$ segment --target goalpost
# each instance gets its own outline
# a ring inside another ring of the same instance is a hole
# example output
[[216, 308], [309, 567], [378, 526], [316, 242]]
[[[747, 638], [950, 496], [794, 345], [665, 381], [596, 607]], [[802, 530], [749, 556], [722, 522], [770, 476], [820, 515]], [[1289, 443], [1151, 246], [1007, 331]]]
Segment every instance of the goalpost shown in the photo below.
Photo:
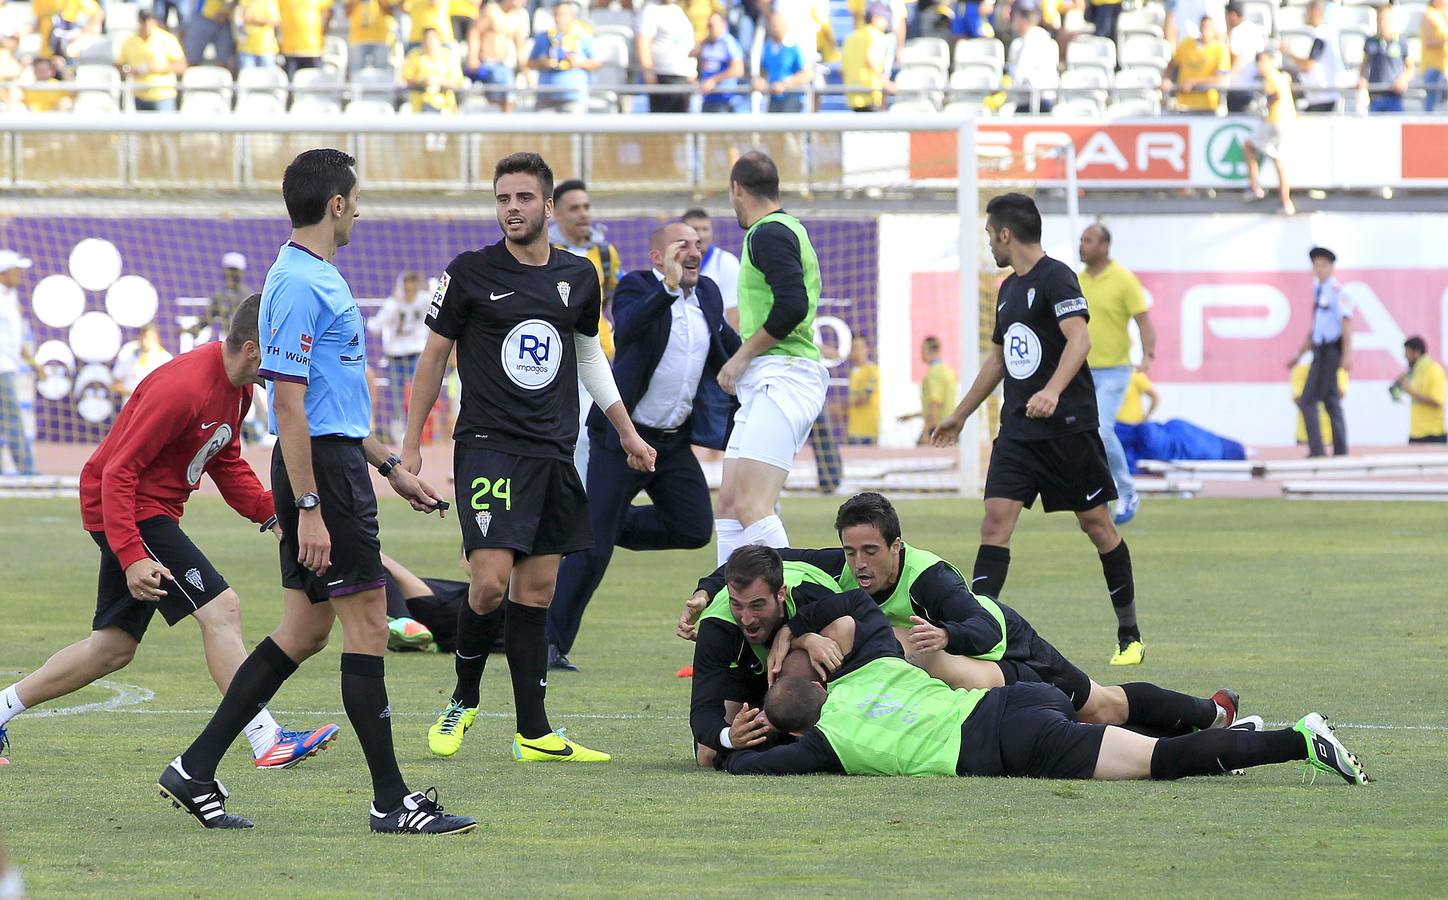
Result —
[[[764, 149], [779, 163], [785, 205], [811, 227], [826, 282], [816, 333], [830, 367], [836, 437], [846, 436], [850, 337], [867, 336], [881, 365], [879, 447], [845, 449], [844, 490], [871, 485], [898, 492], [954, 492], [979, 497], [988, 424], [986, 410], [970, 418], [954, 454], [912, 446], [920, 423], [897, 423], [898, 416], [918, 410], [921, 336], [939, 332], [964, 393], [979, 367], [982, 329], [981, 208], [974, 118], [937, 114], [818, 113], [761, 115], [524, 115], [273, 117], [144, 114], [127, 116], [0, 116], [0, 183], [35, 195], [0, 200], [18, 249], [37, 263], [22, 293], [32, 294], [32, 327], [42, 369], [31, 406], [44, 471], [74, 472], [111, 422], [120, 402], [110, 385], [145, 325], [155, 324], [168, 352], [177, 353], [210, 336], [201, 321], [225, 252], [243, 252], [251, 262], [245, 283], [256, 290], [284, 231], [277, 188], [282, 168], [300, 149], [338, 145], [360, 159], [363, 216], [352, 247], [337, 260], [366, 311], [388, 294], [405, 270], [433, 278], [460, 247], [496, 240], [492, 206], [476, 202], [498, 157], [522, 149], [537, 149], [552, 163], [558, 180], [580, 176], [589, 183], [596, 218], [610, 221], [625, 270], [646, 265], [646, 232], [689, 206], [705, 206], [714, 218], [717, 245], [737, 248], [740, 236], [728, 209], [728, 166], [744, 149]], [[812, 471], [793, 475], [791, 489], [811, 489]]]

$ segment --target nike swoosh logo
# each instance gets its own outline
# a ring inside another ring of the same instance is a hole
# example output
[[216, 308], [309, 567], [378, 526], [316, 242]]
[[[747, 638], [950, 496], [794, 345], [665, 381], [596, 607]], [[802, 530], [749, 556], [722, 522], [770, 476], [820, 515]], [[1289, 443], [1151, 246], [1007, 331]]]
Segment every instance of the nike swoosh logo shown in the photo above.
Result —
[[1113, 596], [1120, 591], [1125, 589], [1126, 585], [1123, 585], [1113, 590], [1109, 590], [1109, 596]]
[[546, 679], [540, 679], [540, 687], [545, 688], [549, 685]]
[[503, 294], [497, 294], [490, 292], [490, 301], [497, 301], [513, 295], [516, 293], [511, 291]]
[[980, 576], [972, 579], [971, 583], [973, 584], [979, 581], [983, 580], [987, 580], [990, 576]]
[[218, 424], [219, 424], [219, 420], [208, 423], [202, 423], [200, 427], [203, 430], [209, 429]]
[[1097, 489], [1097, 490], [1087, 495], [1086, 499], [1089, 501], [1092, 500], [1105, 489]]
[[998, 305], [998, 312], [1003, 310], [1005, 305], [1007, 305], [1006, 303], [1002, 303]]
[[573, 755], [572, 748], [565, 748], [561, 750], [552, 750], [521, 742], [519, 746], [552, 756], [565, 757]]

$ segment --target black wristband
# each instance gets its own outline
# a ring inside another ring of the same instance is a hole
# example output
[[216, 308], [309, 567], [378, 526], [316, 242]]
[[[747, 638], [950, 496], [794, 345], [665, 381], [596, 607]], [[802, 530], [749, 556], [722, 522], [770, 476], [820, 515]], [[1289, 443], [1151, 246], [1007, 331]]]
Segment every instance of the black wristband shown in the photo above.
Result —
[[377, 470], [384, 478], [389, 476], [391, 471], [402, 462], [396, 454], [391, 454], [384, 462], [377, 467]]

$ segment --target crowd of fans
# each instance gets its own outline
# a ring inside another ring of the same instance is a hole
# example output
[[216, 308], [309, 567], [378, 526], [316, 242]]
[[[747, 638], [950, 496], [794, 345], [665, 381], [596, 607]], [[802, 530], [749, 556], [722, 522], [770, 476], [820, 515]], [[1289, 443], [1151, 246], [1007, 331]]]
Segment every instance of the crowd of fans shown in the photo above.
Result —
[[161, 0], [142, 4], [95, 0], [0, 1], [0, 82], [11, 86], [1, 99], [8, 108], [170, 111], [196, 95], [195, 111], [329, 112], [354, 102], [369, 112], [447, 113], [499, 109], [680, 112], [795, 111], [818, 108], [925, 112], [959, 105], [994, 113], [1045, 112], [1073, 115], [1242, 112], [1263, 93], [1258, 54], [1278, 56], [1304, 111], [1432, 112], [1443, 104], [1448, 0], [1415, 0], [1381, 5], [1259, 0], [1027, 0], [624, 0], [592, 8], [577, 0]]

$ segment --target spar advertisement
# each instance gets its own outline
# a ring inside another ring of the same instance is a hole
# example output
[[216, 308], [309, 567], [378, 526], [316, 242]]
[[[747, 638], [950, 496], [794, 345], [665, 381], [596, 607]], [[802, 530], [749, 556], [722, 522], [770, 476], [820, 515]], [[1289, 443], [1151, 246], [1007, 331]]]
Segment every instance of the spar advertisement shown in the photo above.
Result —
[[[1354, 364], [1345, 405], [1351, 440], [1360, 445], [1396, 445], [1406, 443], [1408, 404], [1390, 402], [1387, 385], [1406, 370], [1401, 345], [1408, 336], [1422, 335], [1436, 359], [1448, 343], [1448, 260], [1442, 249], [1448, 214], [1324, 214], [1288, 219], [1250, 215], [1122, 216], [1106, 220], [1113, 234], [1113, 257], [1138, 275], [1148, 294], [1159, 344], [1150, 375], [1162, 398], [1161, 417], [1186, 419], [1253, 446], [1291, 445], [1296, 430], [1289, 384], [1289, 362], [1310, 333], [1313, 297], [1307, 250], [1318, 244], [1338, 253], [1338, 275], [1353, 300]], [[913, 314], [907, 319], [882, 319], [880, 341], [884, 419], [918, 406], [919, 375], [912, 370], [917, 347], [926, 334], [939, 334], [946, 342], [947, 359], [960, 359], [958, 283], [953, 217], [885, 216], [881, 223], [881, 296], [907, 297]], [[1045, 220], [1046, 251], [1078, 267], [1075, 238], [1065, 217], [1049, 216]], [[981, 256], [988, 275], [995, 268], [984, 251]], [[908, 245], [910, 254], [889, 254]]]
[[[976, 133], [983, 183], [1020, 182], [1064, 183], [1066, 175], [1064, 159], [1048, 151], [1069, 142], [1075, 149], [1078, 182], [1093, 187], [1138, 188], [1158, 187], [1245, 188], [1248, 180], [1244, 147], [1261, 123], [1250, 117], [1166, 117], [1101, 121], [1025, 117], [979, 120]], [[1439, 119], [1398, 116], [1302, 116], [1290, 133], [1286, 152], [1293, 186], [1304, 188], [1448, 187], [1448, 124]], [[844, 142], [845, 181], [853, 186], [887, 186], [909, 181], [951, 187], [956, 179], [956, 134], [950, 131], [885, 134], [848, 134]], [[1275, 165], [1263, 165], [1265, 185], [1276, 185]]]

